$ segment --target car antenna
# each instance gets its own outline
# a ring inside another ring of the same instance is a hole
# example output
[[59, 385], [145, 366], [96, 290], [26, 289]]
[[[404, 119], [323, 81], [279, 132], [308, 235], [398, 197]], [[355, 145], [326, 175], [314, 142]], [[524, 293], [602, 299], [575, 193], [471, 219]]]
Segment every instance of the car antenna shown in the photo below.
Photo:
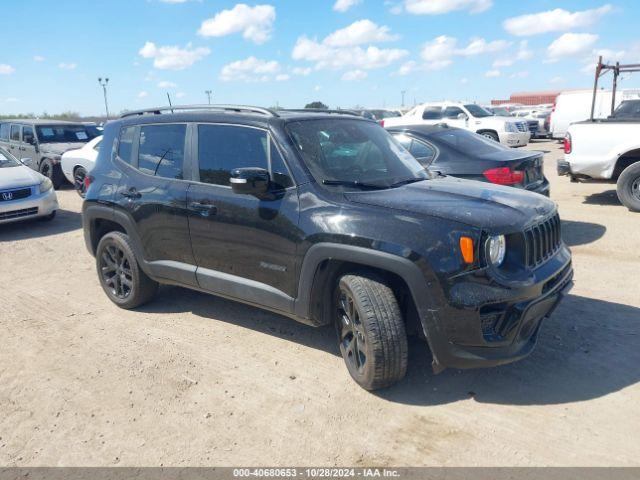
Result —
[[167, 92], [167, 94], [169, 105], [171, 109], [171, 113], [173, 114], [174, 112], [172, 106], [172, 104], [169, 92]]

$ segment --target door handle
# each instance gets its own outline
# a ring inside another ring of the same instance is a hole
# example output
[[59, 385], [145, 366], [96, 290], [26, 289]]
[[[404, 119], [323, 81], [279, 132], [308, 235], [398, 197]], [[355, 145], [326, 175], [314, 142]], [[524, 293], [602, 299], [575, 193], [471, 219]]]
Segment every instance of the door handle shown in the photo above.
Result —
[[200, 215], [205, 216], [215, 215], [217, 212], [217, 208], [215, 205], [208, 203], [192, 202], [188, 205], [190, 209], [199, 213]]
[[141, 198], [142, 195], [134, 188], [130, 188], [128, 191], [120, 192], [123, 197], [130, 199], [137, 199]]

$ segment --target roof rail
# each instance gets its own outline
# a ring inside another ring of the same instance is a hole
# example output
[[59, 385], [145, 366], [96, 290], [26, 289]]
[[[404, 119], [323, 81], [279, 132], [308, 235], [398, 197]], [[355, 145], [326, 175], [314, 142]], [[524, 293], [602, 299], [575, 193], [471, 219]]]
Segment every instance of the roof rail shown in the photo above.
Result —
[[129, 117], [138, 115], [153, 114], [157, 115], [163, 112], [168, 112], [196, 110], [227, 111], [242, 113], [240, 112], [257, 113], [274, 117], [280, 116], [273, 110], [260, 107], [241, 105], [217, 105], [200, 104], [196, 105], [188, 105], [168, 106], [149, 108], [125, 112], [119, 116], [122, 118]]
[[282, 111], [291, 112], [298, 112], [321, 113], [328, 113], [348, 115], [357, 116], [361, 116], [360, 114], [352, 110], [348, 110], [326, 109], [314, 109], [308, 108], [310, 109], [282, 109]]

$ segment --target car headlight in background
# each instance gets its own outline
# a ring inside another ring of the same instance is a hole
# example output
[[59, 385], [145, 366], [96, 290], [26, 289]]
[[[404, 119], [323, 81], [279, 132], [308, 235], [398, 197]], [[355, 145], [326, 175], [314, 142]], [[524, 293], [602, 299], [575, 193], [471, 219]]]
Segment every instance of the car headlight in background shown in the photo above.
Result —
[[489, 237], [487, 241], [488, 247], [487, 249], [488, 253], [488, 258], [490, 262], [493, 266], [498, 267], [503, 263], [505, 257], [506, 251], [506, 240], [504, 235], [494, 235]]
[[50, 179], [45, 177], [45, 179], [40, 183], [39, 188], [39, 192], [42, 193], [46, 192], [53, 188], [53, 185]]
[[518, 131], [518, 129], [516, 123], [512, 122], [505, 122], [505, 131], [508, 132], [513, 133], [517, 133]]

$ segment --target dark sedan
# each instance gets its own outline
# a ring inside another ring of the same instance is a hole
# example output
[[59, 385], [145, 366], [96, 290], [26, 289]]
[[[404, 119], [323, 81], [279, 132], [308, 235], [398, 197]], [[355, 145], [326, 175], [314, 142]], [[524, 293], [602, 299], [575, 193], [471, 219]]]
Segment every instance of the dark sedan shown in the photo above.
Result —
[[550, 191], [549, 183], [543, 172], [543, 153], [539, 152], [508, 148], [472, 132], [440, 124], [438, 125], [421, 125], [401, 127], [391, 127], [387, 129], [420, 163], [431, 170], [452, 176], [521, 188], [548, 196]]

